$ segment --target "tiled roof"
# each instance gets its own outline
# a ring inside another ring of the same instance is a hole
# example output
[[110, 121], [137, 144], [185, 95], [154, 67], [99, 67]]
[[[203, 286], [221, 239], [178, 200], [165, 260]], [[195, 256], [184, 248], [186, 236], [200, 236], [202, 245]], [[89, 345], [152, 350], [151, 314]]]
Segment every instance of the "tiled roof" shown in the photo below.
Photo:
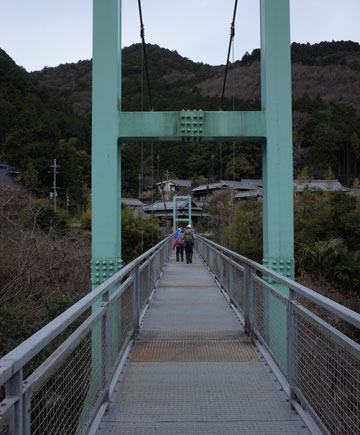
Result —
[[191, 187], [192, 181], [190, 180], [175, 180], [171, 179], [169, 180], [163, 180], [161, 184], [161, 182], [155, 183], [158, 185], [162, 184], [166, 184], [167, 182], [171, 182], [175, 184], [176, 186], [183, 187]]
[[209, 190], [226, 189], [231, 188], [229, 189], [242, 190], [251, 190], [259, 188], [257, 187], [262, 187], [262, 180], [256, 179], [253, 180], [249, 179], [244, 179], [240, 181], [226, 180], [220, 180], [219, 182], [202, 185], [191, 190], [194, 192], [200, 192]]
[[318, 180], [304, 181], [294, 180], [294, 188], [295, 188], [297, 192], [301, 192], [307, 187], [311, 190], [320, 189], [318, 190], [329, 191], [337, 191], [342, 190], [340, 191], [347, 192], [352, 190], [341, 185], [339, 181], [335, 179], [336, 180]]
[[133, 198], [122, 198], [121, 201], [122, 204], [129, 206], [140, 207], [144, 205], [140, 200]]
[[[172, 200], [166, 201], [164, 206], [164, 201], [160, 200], [159, 200], [154, 203], [146, 206], [144, 207], [144, 211], [149, 212], [163, 211], [165, 210], [165, 206], [166, 204], [166, 210], [171, 212], [172, 214], [173, 208], [173, 202]], [[177, 203], [177, 209], [179, 210], [184, 209], [188, 209], [188, 200], [178, 200]], [[201, 208], [198, 204], [193, 201], [191, 203], [192, 212], [193, 211], [197, 209], [201, 209]]]
[[245, 198], [254, 197], [262, 196], [262, 193], [260, 189], [259, 190], [259, 191], [254, 190], [250, 191], [244, 191], [240, 192], [235, 195], [234, 196], [235, 199]]

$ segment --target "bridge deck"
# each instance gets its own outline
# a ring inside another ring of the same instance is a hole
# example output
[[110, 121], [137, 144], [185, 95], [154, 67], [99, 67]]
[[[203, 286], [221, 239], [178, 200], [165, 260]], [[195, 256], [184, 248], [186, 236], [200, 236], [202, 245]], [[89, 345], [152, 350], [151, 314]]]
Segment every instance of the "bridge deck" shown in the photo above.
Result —
[[192, 264], [177, 263], [172, 255], [145, 317], [128, 363], [125, 367], [112, 397], [110, 406], [99, 427], [98, 434], [159, 435], [184, 434], [188, 435], [273, 434], [309, 434], [302, 420], [290, 407], [286, 396], [259, 353], [244, 333], [243, 327], [197, 255]]

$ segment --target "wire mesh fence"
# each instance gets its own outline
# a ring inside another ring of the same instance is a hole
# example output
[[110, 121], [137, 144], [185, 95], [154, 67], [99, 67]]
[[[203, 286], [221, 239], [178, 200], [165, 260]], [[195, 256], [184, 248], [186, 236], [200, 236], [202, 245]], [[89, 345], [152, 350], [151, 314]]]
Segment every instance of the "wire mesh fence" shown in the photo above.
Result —
[[332, 434], [358, 434], [360, 426], [360, 360], [342, 342], [337, 334], [330, 334], [329, 330], [316, 321], [316, 316], [308, 314], [298, 306], [296, 311], [297, 331], [297, 342], [295, 348], [295, 368], [294, 379], [297, 392], [319, 417], [326, 429]]
[[[197, 241], [197, 249], [209, 268], [221, 282], [222, 286], [228, 293], [231, 299], [244, 315], [246, 328], [251, 335], [263, 344], [288, 381], [292, 400], [297, 400], [317, 422], [323, 431], [334, 435], [341, 434], [358, 434], [360, 425], [360, 346], [351, 339], [295, 301], [296, 294], [336, 316], [354, 327], [360, 328], [360, 315], [288, 279], [262, 266], [208, 240], [199, 237]], [[259, 278], [261, 274], [265, 279]]]
[[286, 303], [275, 293], [270, 293], [261, 283], [256, 282], [254, 287], [255, 295], [255, 329], [257, 330], [258, 336], [262, 340], [283, 372], [286, 373], [287, 369], [287, 339], [286, 341], [288, 327], [287, 322], [287, 308]]
[[232, 280], [231, 281], [230, 295], [232, 299], [235, 303], [240, 312], [244, 313], [244, 284], [243, 280], [244, 276], [244, 272], [235, 265], [231, 265]]
[[[105, 339], [105, 316], [102, 316], [87, 335], [83, 337], [78, 345], [70, 354], [45, 376], [40, 386], [33, 391], [31, 401], [31, 434], [35, 435], [47, 433], [56, 434], [76, 434], [89, 418], [91, 411], [96, 406], [96, 401], [101, 399], [101, 393], [105, 385], [105, 363], [104, 359], [105, 351], [104, 347]], [[96, 354], [96, 358], [91, 357]]]
[[10, 429], [10, 420], [8, 416], [4, 416], [6, 417], [2, 419], [2, 422], [0, 422], [0, 435], [9, 435], [11, 434]]
[[[116, 363], [120, 360], [129, 339], [136, 331], [141, 309], [159, 278], [170, 251], [171, 238], [168, 238], [124, 268], [33, 336], [0, 361], [0, 387], [2, 394], [0, 406], [0, 435], [12, 434], [14, 425], [16, 433], [24, 422], [23, 434], [81, 434], [87, 432], [96, 414], [109, 392], [111, 377], [116, 371]], [[14, 394], [4, 393], [4, 385], [18, 377], [21, 379], [22, 368], [48, 346], [57, 341], [69, 325], [76, 325], [71, 334], [61, 346], [26, 379], [18, 400], [13, 399]], [[13, 412], [19, 400], [24, 402], [23, 415]], [[10, 397], [14, 403], [9, 407], [6, 401]], [[89, 313], [91, 306], [94, 311], [83, 319], [84, 313]], [[16, 415], [15, 422], [8, 415]], [[1, 413], [4, 408], [8, 411]]]
[[111, 347], [115, 347], [116, 351], [115, 353], [117, 357], [121, 354], [121, 350], [127, 341], [129, 339], [134, 328], [134, 282], [130, 280], [118, 301], [113, 306], [112, 313], [115, 317], [116, 321], [111, 323], [112, 328], [111, 333]]
[[150, 280], [150, 266], [151, 265], [147, 264], [141, 268], [140, 273], [140, 307], [143, 307], [147, 301], [150, 295], [150, 292], [152, 288]]

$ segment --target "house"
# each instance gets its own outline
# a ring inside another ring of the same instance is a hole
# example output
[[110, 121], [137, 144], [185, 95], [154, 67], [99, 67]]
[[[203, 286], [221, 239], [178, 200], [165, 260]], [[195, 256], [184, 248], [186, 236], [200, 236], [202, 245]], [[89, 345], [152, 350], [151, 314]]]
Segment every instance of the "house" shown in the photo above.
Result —
[[240, 181], [225, 180], [221, 180], [216, 183], [211, 183], [206, 185], [202, 185], [195, 188], [191, 190], [196, 200], [205, 201], [203, 200], [209, 201], [212, 199], [213, 195], [216, 191], [225, 190], [230, 190], [235, 191], [238, 193], [248, 193], [247, 197], [248, 196], [259, 196], [261, 193], [262, 184], [262, 180], [255, 179], [253, 180], [248, 179], [244, 179]]
[[17, 184], [14, 180], [15, 176], [20, 174], [20, 172], [11, 167], [6, 163], [4, 162], [0, 162], [0, 185], [12, 186], [13, 187], [17, 186]]
[[350, 192], [352, 189], [342, 186], [341, 183], [336, 179], [332, 180], [316, 180], [306, 181], [294, 180], [294, 190], [299, 193], [303, 192], [306, 187], [310, 190], [314, 190], [331, 191], [329, 192], [336, 191], [342, 191], [346, 193]]
[[133, 198], [121, 198], [121, 204], [124, 206], [130, 207], [133, 210], [135, 218], [136, 217], [138, 217], [142, 215], [142, 208], [144, 207], [144, 203], [137, 199]]
[[[261, 179], [243, 179], [240, 181], [221, 180], [216, 183], [212, 183], [194, 188], [191, 192], [192, 192], [196, 200], [205, 201], [210, 201], [213, 197], [214, 192], [222, 190], [233, 190], [235, 200], [242, 200], [252, 198], [261, 198], [263, 195], [263, 183]], [[301, 193], [306, 188], [311, 190], [334, 191], [342, 191], [346, 193], [350, 193], [351, 189], [343, 186], [341, 184], [338, 180], [334, 179], [335, 180], [318, 180], [304, 181], [294, 180], [294, 191]]]
[[164, 180], [164, 181], [156, 183], [161, 194], [163, 190], [167, 200], [170, 198], [170, 194], [178, 192], [181, 188], [185, 188], [190, 189], [191, 187], [192, 181], [190, 180]]
[[[144, 216], [157, 216], [161, 222], [160, 225], [172, 227], [173, 219], [173, 201], [167, 201], [159, 200], [151, 204], [144, 207]], [[204, 204], [191, 200], [191, 216], [193, 225], [196, 226], [202, 216], [203, 217], [207, 216], [209, 215], [203, 212]], [[176, 214], [177, 218], [183, 218], [185, 219], [189, 217], [189, 201], [186, 199], [176, 201], [176, 208], [177, 206]]]

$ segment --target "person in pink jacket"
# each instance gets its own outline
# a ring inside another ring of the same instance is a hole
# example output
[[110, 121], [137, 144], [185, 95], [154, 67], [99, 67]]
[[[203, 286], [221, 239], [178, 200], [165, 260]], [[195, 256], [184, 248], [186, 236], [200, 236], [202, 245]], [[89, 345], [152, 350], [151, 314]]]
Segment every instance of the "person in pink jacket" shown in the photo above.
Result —
[[182, 263], [184, 260], [184, 247], [185, 243], [183, 237], [183, 233], [181, 232], [177, 237], [175, 240], [173, 247], [173, 251], [176, 247], [176, 261], [178, 262], [181, 257], [181, 259]]

